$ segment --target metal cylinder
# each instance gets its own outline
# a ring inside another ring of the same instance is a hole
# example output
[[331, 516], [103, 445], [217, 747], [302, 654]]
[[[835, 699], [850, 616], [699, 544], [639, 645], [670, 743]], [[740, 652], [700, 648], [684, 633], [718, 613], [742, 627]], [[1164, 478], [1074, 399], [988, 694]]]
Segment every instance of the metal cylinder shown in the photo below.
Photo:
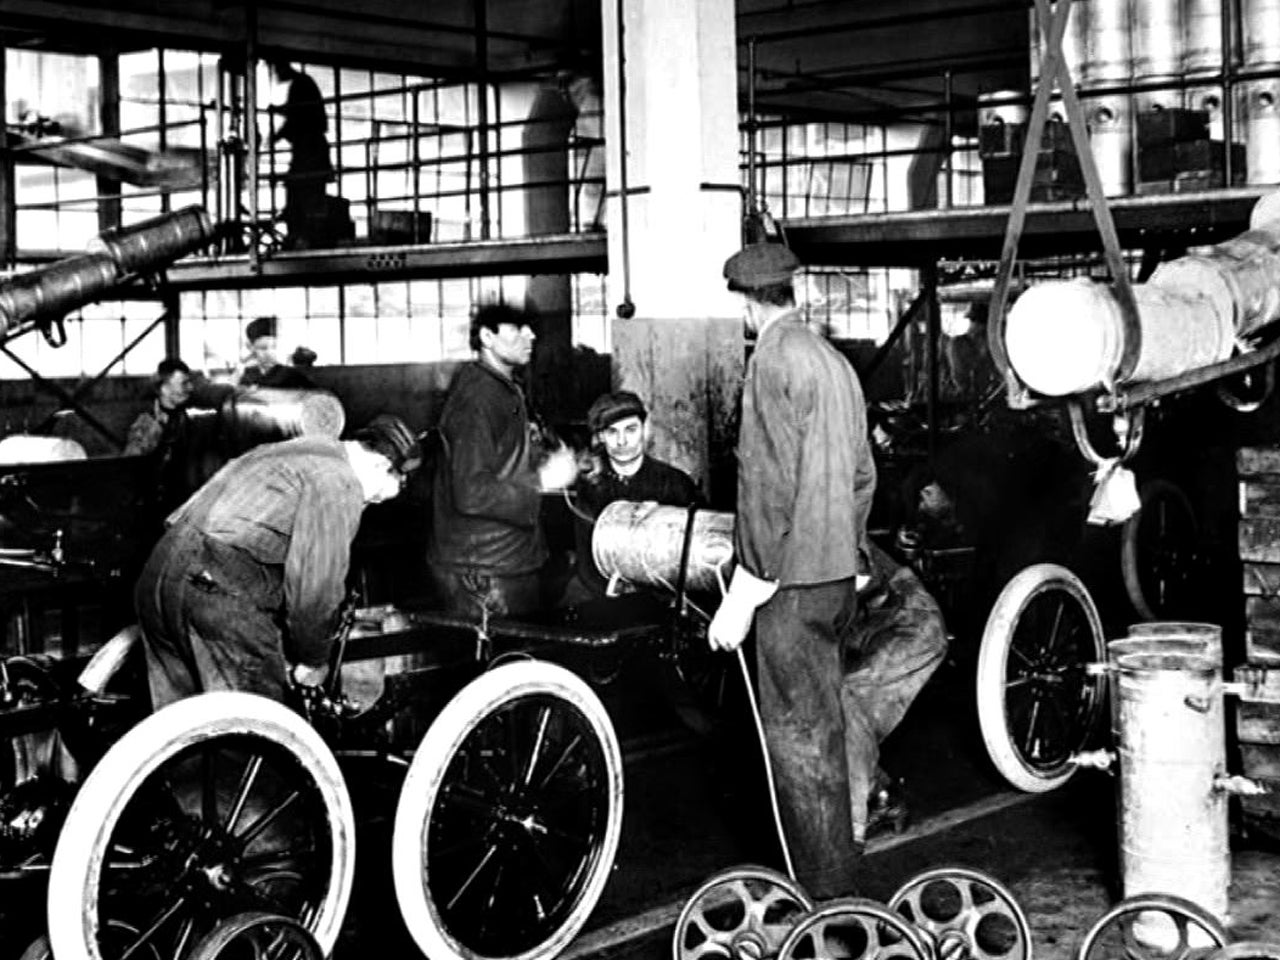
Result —
[[1221, 16], [1223, 0], [1185, 0], [1183, 15], [1183, 48], [1182, 71], [1185, 76], [1192, 78], [1213, 75], [1222, 71], [1223, 65], [1222, 26]]
[[1248, 70], [1274, 67], [1280, 64], [1280, 0], [1240, 0], [1241, 26], [1243, 41], [1242, 69]]
[[[1087, 3], [1076, 2], [1072, 5], [1062, 42], [1063, 58], [1071, 77], [1078, 83], [1080, 79], [1085, 56], [1085, 37], [1087, 30]], [[1039, 25], [1037, 9], [1033, 3], [1030, 9], [1030, 58], [1029, 67], [1032, 90], [1038, 86], [1041, 77], [1043, 56], [1043, 39]], [[1054, 88], [1058, 89], [1061, 85], [1055, 82]], [[1051, 5], [1056, 9], [1056, 3]]]
[[133, 224], [105, 231], [90, 241], [88, 247], [91, 252], [106, 254], [113, 259], [122, 274], [144, 274], [166, 265], [208, 244], [213, 236], [212, 219], [203, 207], [193, 205], [172, 213], [152, 218]]
[[1122, 196], [1130, 193], [1132, 181], [1131, 163], [1133, 142], [1132, 99], [1129, 95], [1118, 94], [1085, 98], [1082, 102], [1089, 130], [1091, 147], [1105, 196]]
[[1280, 78], [1245, 80], [1241, 85], [1243, 101], [1243, 123], [1245, 131], [1246, 179], [1249, 184], [1267, 184], [1280, 183]]
[[339, 399], [328, 391], [312, 390], [293, 390], [259, 387], [238, 388], [224, 399], [219, 409], [219, 431], [226, 455], [234, 456], [262, 443], [275, 442], [298, 436], [321, 436], [335, 438], [341, 435], [345, 425], [345, 412]]
[[1171, 88], [1158, 90], [1138, 91], [1132, 95], [1133, 107], [1135, 118], [1146, 112], [1180, 108], [1184, 105], [1184, 95], [1181, 89]]
[[[1208, 658], [1185, 654], [1126, 654], [1117, 659], [1120, 736], [1121, 858], [1124, 897], [1157, 891], [1188, 898], [1227, 922], [1230, 871], [1226, 796], [1214, 783], [1226, 770], [1223, 694], [1220, 669]], [[1162, 931], [1156, 925], [1138, 933], [1142, 940], [1164, 940]]]
[[[1183, 93], [1183, 104], [1186, 109], [1204, 111], [1208, 116], [1209, 138], [1221, 141], [1225, 137], [1223, 88], [1219, 85], [1189, 86]], [[1236, 140], [1240, 140], [1240, 131], [1238, 125], [1235, 130]]]
[[1107, 660], [1111, 668], [1109, 689], [1110, 695], [1112, 742], [1118, 745], [1121, 741], [1120, 698], [1118, 686], [1118, 665], [1120, 657], [1128, 655], [1152, 655], [1157, 656], [1169, 654], [1206, 657], [1221, 666], [1221, 651], [1219, 646], [1216, 656], [1207, 652], [1207, 644], [1204, 639], [1188, 637], [1169, 637], [1132, 634], [1124, 638], [1107, 642]]
[[1183, 25], [1181, 0], [1133, 0], [1132, 17], [1132, 75], [1135, 80], [1173, 79], [1181, 73], [1183, 62]]
[[62, 317], [70, 311], [97, 300], [117, 282], [117, 268], [111, 258], [103, 254], [88, 254], [68, 258], [40, 268], [13, 276], [0, 283], [0, 340], [29, 321], [49, 317]]
[[[1030, 388], [1054, 397], [1083, 392], [1108, 382], [1118, 372], [1128, 335], [1113, 287], [1078, 277], [1072, 280], [1042, 282], [1031, 287], [1015, 301], [1006, 321], [1005, 336], [1007, 356], [1015, 372]], [[1167, 289], [1153, 282], [1132, 287], [1138, 309], [1141, 344], [1136, 365], [1127, 378], [1132, 381], [1160, 380], [1229, 358], [1236, 344], [1229, 311], [1224, 315], [1209, 298], [1175, 289]]]
[[1217, 659], [1221, 664], [1222, 637], [1222, 626], [1213, 623], [1190, 621], [1172, 621], [1159, 620], [1131, 623], [1128, 628], [1128, 638], [1164, 638], [1197, 640], [1203, 642], [1210, 658]]
[[1000, 90], [979, 94], [977, 103], [979, 128], [999, 124], [1012, 124], [1027, 123], [1029, 116], [1029, 107], [1025, 100], [1025, 95], [1015, 90]]
[[1086, 0], [1078, 5], [1085, 16], [1084, 55], [1079, 82], [1083, 88], [1101, 85], [1127, 82], [1132, 76], [1132, 33], [1130, 27], [1130, 4], [1125, 0]]
[[[608, 504], [597, 518], [592, 537], [592, 554], [597, 567], [605, 578], [616, 577], [635, 584], [673, 589], [678, 583], [689, 515], [688, 508], [623, 500]], [[734, 513], [698, 510], [693, 515], [685, 572], [685, 587], [695, 591], [717, 591], [720, 577], [727, 578], [733, 555]]]

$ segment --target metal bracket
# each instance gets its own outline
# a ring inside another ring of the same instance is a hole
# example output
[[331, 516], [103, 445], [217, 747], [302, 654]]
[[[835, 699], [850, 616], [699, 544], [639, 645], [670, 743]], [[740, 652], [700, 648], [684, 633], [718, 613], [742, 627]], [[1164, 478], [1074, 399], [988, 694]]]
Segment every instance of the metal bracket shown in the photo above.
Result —
[[[1118, 459], [1121, 464], [1128, 462], [1137, 452], [1141, 444], [1145, 429], [1145, 408], [1139, 407], [1115, 412], [1112, 417], [1112, 426], [1119, 448]], [[1107, 458], [1098, 453], [1089, 436], [1082, 402], [1077, 398], [1072, 398], [1067, 404], [1074, 439], [1079, 450], [1086, 459], [1096, 467], [1117, 457]]]

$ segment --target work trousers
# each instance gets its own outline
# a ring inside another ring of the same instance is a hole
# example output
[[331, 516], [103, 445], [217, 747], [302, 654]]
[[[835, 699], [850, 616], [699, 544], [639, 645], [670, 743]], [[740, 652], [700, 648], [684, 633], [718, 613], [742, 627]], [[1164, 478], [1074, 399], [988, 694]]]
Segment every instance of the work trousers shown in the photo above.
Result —
[[279, 616], [283, 603], [282, 568], [261, 564], [241, 551], [206, 536], [195, 528], [181, 523], [170, 528], [153, 551], [135, 587], [135, 603], [142, 631], [153, 710], [179, 699], [211, 690], [234, 690], [255, 693], [286, 703], [287, 667]]
[[480, 622], [487, 618], [517, 617], [536, 612], [542, 607], [541, 576], [538, 570], [520, 574], [502, 575], [476, 569], [432, 564], [430, 571], [435, 590], [446, 612]]
[[941, 609], [915, 574], [907, 568], [898, 569], [882, 592], [860, 603], [852, 632], [845, 638], [844, 677], [838, 693], [843, 716], [850, 805], [856, 839], [865, 837], [869, 799], [876, 785], [880, 744], [904, 717], [913, 700], [942, 661], [948, 645]]
[[852, 627], [856, 611], [856, 590], [853, 578], [826, 584], [784, 587], [757, 611], [755, 622], [760, 707], [782, 819], [798, 882], [816, 901], [853, 893], [858, 853], [854, 842], [848, 781], [844, 723], [841, 707], [842, 639]]

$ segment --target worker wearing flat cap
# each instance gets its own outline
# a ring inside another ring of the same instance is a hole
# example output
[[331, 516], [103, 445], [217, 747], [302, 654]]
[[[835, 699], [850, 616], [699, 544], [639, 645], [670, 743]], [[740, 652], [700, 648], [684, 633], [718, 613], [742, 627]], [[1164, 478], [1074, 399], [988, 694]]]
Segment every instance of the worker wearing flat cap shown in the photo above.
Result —
[[135, 603], [143, 636], [153, 708], [158, 709], [180, 698], [212, 690], [242, 690], [285, 702], [291, 683], [310, 687], [324, 682], [350, 561], [350, 550], [365, 506], [395, 497], [422, 460], [417, 437], [399, 417], [379, 415], [345, 441], [323, 436], [306, 436], [259, 446], [229, 462], [167, 519], [167, 530], [155, 547], [135, 586]]
[[561, 605], [574, 605], [607, 596], [609, 585], [594, 563], [591, 541], [595, 520], [606, 506], [618, 500], [651, 501], [666, 505], [687, 506], [701, 501], [699, 490], [691, 477], [680, 469], [648, 455], [647, 450], [651, 435], [648, 413], [640, 397], [630, 390], [604, 393], [593, 402], [587, 418], [594, 450], [595, 469], [579, 479], [576, 489], [575, 549], [576, 569], [566, 588]]
[[245, 337], [249, 347], [250, 355], [237, 379], [240, 386], [256, 386], [285, 389], [306, 389], [314, 386], [309, 377], [293, 366], [279, 362], [277, 354], [278, 342], [277, 338], [278, 322], [276, 316], [260, 316], [251, 321], [245, 328]]
[[742, 297], [746, 329], [756, 335], [756, 346], [746, 368], [737, 451], [739, 473], [735, 533], [736, 567], [728, 590], [708, 629], [712, 648], [736, 650], [755, 623], [760, 705], [786, 831], [800, 884], [817, 900], [852, 892], [857, 854], [856, 822], [865, 831], [868, 810], [852, 810], [840, 697], [843, 634], [857, 612], [857, 575], [867, 572], [866, 533], [876, 476], [869, 445], [863, 392], [852, 366], [833, 346], [806, 324], [796, 305], [792, 278], [800, 263], [791, 251], [778, 243], [750, 244], [728, 259], [723, 268], [729, 289]]

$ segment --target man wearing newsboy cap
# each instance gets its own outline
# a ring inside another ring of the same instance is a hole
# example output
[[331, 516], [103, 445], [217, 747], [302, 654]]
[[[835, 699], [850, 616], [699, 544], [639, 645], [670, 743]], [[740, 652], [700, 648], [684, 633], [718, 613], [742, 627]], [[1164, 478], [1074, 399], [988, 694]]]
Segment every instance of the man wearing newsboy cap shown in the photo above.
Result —
[[737, 452], [739, 468], [735, 540], [736, 568], [729, 588], [709, 628], [712, 648], [735, 650], [755, 623], [760, 703], [785, 829], [800, 884], [817, 900], [852, 892], [858, 849], [854, 821], [866, 822], [867, 810], [852, 811], [840, 698], [843, 631], [852, 620], [857, 606], [857, 575], [867, 572], [866, 528], [875, 482], [862, 389], [853, 368], [826, 340], [809, 328], [796, 306], [792, 279], [800, 263], [790, 250], [777, 242], [748, 245], [728, 259], [723, 270], [730, 290], [741, 295], [746, 327], [756, 335], [756, 346], [746, 368]]
[[344, 594], [351, 548], [365, 505], [398, 496], [408, 475], [422, 463], [418, 438], [401, 419], [386, 414], [377, 416], [345, 441], [322, 436], [305, 436], [257, 447], [226, 464], [193, 496], [166, 519], [167, 528], [144, 567], [135, 588], [135, 602], [143, 636], [153, 710], [186, 696], [214, 690], [241, 690], [284, 701], [291, 683], [316, 687], [327, 675], [331, 641]]

